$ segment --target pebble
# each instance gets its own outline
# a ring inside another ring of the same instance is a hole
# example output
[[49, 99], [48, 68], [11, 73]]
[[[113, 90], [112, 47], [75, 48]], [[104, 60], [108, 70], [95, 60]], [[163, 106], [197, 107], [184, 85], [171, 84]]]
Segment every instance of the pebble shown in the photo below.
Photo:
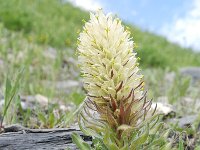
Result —
[[35, 99], [40, 105], [44, 107], [48, 106], [48, 98], [42, 95], [38, 94], [35, 96]]

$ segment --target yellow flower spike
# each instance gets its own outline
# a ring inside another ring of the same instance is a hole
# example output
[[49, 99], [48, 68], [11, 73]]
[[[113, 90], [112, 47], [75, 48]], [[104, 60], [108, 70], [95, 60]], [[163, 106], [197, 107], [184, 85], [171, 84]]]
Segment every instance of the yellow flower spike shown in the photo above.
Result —
[[[90, 119], [101, 120], [105, 126], [105, 129], [110, 128], [116, 134], [115, 138], [121, 141], [121, 136], [125, 134], [128, 136], [131, 134], [127, 131], [123, 134], [124, 127], [128, 127], [133, 128], [137, 126], [146, 113], [146, 108], [142, 108], [145, 106], [149, 106], [151, 102], [144, 100], [147, 95], [143, 92], [144, 88], [143, 75], [139, 71], [138, 64], [139, 56], [137, 59], [136, 54], [133, 50], [135, 44], [130, 36], [130, 31], [124, 28], [118, 18], [115, 18], [111, 15], [105, 15], [102, 10], [98, 10], [95, 14], [90, 13], [90, 20], [86, 24], [82, 33], [80, 33], [78, 48], [79, 55], [78, 60], [81, 71], [84, 75], [83, 78], [84, 86], [88, 96], [86, 102], [85, 109], [91, 109], [91, 115], [87, 116]], [[123, 141], [118, 146], [123, 146]], [[83, 109], [82, 115], [86, 114]], [[101, 135], [105, 135], [107, 134], [102, 132]], [[90, 116], [94, 116], [91, 119]], [[87, 122], [83, 122], [84, 125]], [[96, 126], [98, 126], [97, 122]]]

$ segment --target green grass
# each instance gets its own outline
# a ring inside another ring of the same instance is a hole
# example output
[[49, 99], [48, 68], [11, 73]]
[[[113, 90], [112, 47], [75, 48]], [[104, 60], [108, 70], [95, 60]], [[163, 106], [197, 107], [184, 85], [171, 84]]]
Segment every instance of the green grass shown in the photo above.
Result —
[[131, 28], [132, 30], [133, 36], [137, 45], [138, 45], [137, 52], [138, 52], [138, 56], [141, 57], [141, 63], [144, 68], [154, 67], [155, 68], [159, 68], [157, 67], [164, 68], [168, 68], [171, 70], [175, 70], [181, 67], [188, 66], [200, 66], [200, 53], [194, 52], [190, 49], [182, 48], [176, 44], [171, 43], [166, 40], [166, 38], [147, 32], [142, 32], [140, 29], [136, 28]]
[[[36, 104], [36, 109], [33, 111], [29, 109], [23, 111], [20, 105], [15, 105], [19, 101], [18, 97], [13, 100], [5, 97], [6, 102], [13, 101], [13, 103], [6, 104], [3, 110], [0, 110], [0, 118], [7, 114], [11, 116], [10, 113], [16, 114], [16, 112], [10, 112], [10, 107], [13, 110], [17, 110], [17, 117], [15, 114], [14, 119], [10, 117], [9, 121], [4, 120], [4, 124], [19, 123], [25, 126], [36, 128], [40, 127], [47, 128], [51, 128], [59, 123], [63, 122], [67, 118], [63, 117], [69, 112], [59, 110], [59, 103], [63, 104], [66, 106], [70, 103], [78, 104], [82, 101], [84, 97], [84, 93], [81, 89], [81, 87], [70, 88], [68, 92], [64, 89], [59, 91], [56, 87], [57, 82], [69, 80], [78, 80], [78, 75], [74, 75], [73, 72], [78, 72], [76, 64], [68, 62], [71, 57], [69, 55], [67, 50], [53, 49], [48, 45], [45, 45], [31, 41], [25, 37], [23, 33], [9, 30], [0, 23], [0, 59], [3, 63], [3, 65], [0, 64], [0, 93], [7, 93], [6, 90], [8, 86], [3, 86], [7, 78], [14, 78], [16, 74], [20, 68], [24, 68], [23, 76], [20, 83], [16, 84], [14, 79], [13, 86], [20, 86], [21, 88], [19, 95], [24, 96], [30, 95], [34, 96], [38, 94], [42, 95], [48, 98], [50, 103], [48, 111]], [[52, 56], [49, 53], [51, 48], [56, 54]], [[58, 110], [57, 116], [54, 114], [53, 110]], [[8, 93], [9, 97], [13, 94]], [[14, 105], [17, 107], [12, 107]], [[57, 103], [57, 105], [53, 105]]]
[[68, 4], [63, 4], [56, 0], [16, 0], [10, 0], [8, 1], [0, 0], [0, 21], [4, 24], [7, 29], [14, 31], [22, 31], [27, 38], [29, 38], [35, 42], [43, 44], [48, 44], [54, 47], [58, 47], [75, 46], [77, 37], [77, 33], [82, 27], [82, 19], [87, 18], [88, 14], [79, 10], [78, 8], [75, 8]]
[[[88, 20], [89, 16], [89, 13], [74, 7], [68, 3], [62, 3], [58, 0], [11, 0], [7, 1], [3, 0], [0, 0], [0, 21], [5, 27], [11, 31], [20, 32], [23, 34], [23, 37], [34, 43], [51, 46], [55, 48], [62, 49], [69, 47], [74, 49], [67, 52], [71, 55], [73, 55], [76, 47], [76, 40], [78, 36], [78, 32], [82, 30], [83, 20]], [[156, 67], [167, 68], [174, 70], [180, 67], [187, 66], [200, 66], [200, 53], [191, 52], [191, 49], [185, 49], [175, 44], [170, 43], [164, 38], [160, 36], [155, 35], [151, 33], [142, 31], [138, 28], [133, 25], [129, 25], [131, 32], [138, 47], [137, 49], [138, 55], [141, 59], [141, 64], [144, 68], [151, 67], [158, 68]]]

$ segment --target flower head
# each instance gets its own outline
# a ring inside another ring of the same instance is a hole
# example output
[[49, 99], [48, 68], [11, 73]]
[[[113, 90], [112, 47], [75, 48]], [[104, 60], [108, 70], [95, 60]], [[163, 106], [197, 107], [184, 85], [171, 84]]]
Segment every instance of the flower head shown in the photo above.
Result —
[[[151, 101], [147, 101], [145, 93], [143, 90], [143, 75], [139, 73], [139, 71], [136, 54], [133, 50], [134, 48], [134, 44], [129, 31], [125, 29], [118, 18], [114, 18], [111, 14], [105, 15], [101, 9], [94, 14], [90, 13], [90, 20], [85, 25], [82, 33], [80, 33], [78, 48], [79, 57], [78, 58], [83, 80], [85, 90], [86, 89], [87, 93], [86, 107], [82, 113], [82, 117], [84, 121], [85, 126], [89, 128], [98, 130], [107, 126], [117, 133], [118, 138], [121, 139], [122, 130], [127, 129], [127, 127], [136, 127], [143, 116], [145, 119], [146, 112], [150, 109]], [[88, 111], [89, 108], [93, 111]], [[91, 113], [97, 114], [95, 116]]]

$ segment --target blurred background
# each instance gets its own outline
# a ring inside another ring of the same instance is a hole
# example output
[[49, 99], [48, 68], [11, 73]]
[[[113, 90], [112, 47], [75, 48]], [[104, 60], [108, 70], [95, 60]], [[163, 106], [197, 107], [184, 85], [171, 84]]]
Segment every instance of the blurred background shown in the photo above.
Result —
[[199, 42], [200, 38], [200, 33], [199, 29], [200, 23], [200, 0], [194, 0], [190, 1], [186, 0], [171, 0], [164, 2], [161, 0], [102, 0], [69, 0], [72, 4], [81, 8], [87, 10], [93, 11], [99, 8], [103, 8], [106, 12], [110, 12], [115, 13], [119, 16], [126, 22], [128, 22], [138, 26], [140, 29], [149, 31], [157, 34], [162, 35], [172, 42], [180, 44], [183, 47], [190, 47], [197, 51], [200, 51], [200, 46]]
[[[200, 13], [200, 1], [196, 0], [169, 0], [167, 1], [155, 0], [54, 0], [0, 0], [0, 111], [4, 111], [5, 96], [8, 91], [8, 87], [18, 87], [14, 94], [15, 95], [12, 106], [12, 111], [8, 109], [7, 118], [4, 124], [19, 123], [25, 126], [36, 128], [51, 128], [57, 126], [64, 126], [75, 109], [83, 101], [85, 94], [81, 81], [79, 68], [77, 66], [76, 43], [78, 35], [81, 31], [85, 21], [89, 20], [89, 11], [94, 11], [99, 8], [103, 8], [106, 13], [112, 12], [123, 20], [123, 24], [129, 27], [134, 40], [137, 46], [135, 50], [140, 58], [140, 66], [148, 91], [148, 97], [163, 104], [166, 104], [172, 108], [178, 118], [186, 116], [197, 115], [200, 108]], [[24, 71], [17, 76], [18, 72], [24, 67]], [[188, 104], [190, 108], [186, 107]], [[7, 81], [10, 81], [11, 85]]]

